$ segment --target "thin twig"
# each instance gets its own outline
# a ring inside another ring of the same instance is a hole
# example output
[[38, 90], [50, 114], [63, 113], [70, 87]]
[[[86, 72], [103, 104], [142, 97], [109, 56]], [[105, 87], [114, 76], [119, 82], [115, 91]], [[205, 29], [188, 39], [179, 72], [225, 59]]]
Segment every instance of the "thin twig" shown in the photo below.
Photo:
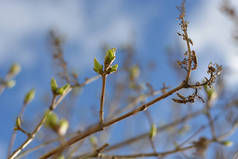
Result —
[[178, 146], [181, 147], [188, 142], [193, 138], [204, 129], [206, 128], [206, 126], [202, 126], [196, 131], [182, 143]]
[[93, 151], [94, 152], [84, 154], [77, 157], [72, 158], [74, 159], [84, 159], [92, 157], [98, 157], [99, 154], [108, 146], [110, 145], [106, 143], [107, 144], [105, 144]]
[[172, 154], [179, 152], [180, 152], [192, 149], [193, 147], [194, 149], [194, 145], [190, 145], [192, 146], [189, 146], [181, 148], [175, 148], [174, 150], [158, 153], [143, 153], [139, 154], [125, 155], [109, 155], [99, 154], [98, 158], [99, 156], [99, 158], [110, 159], [127, 158], [136, 158], [151, 157], [162, 157]]
[[76, 153], [83, 144], [85, 140], [82, 140], [82, 141], [78, 143], [78, 144], [71, 148], [73, 149], [70, 151], [68, 151], [68, 155], [66, 155], [66, 158], [69, 159], [67, 158], [72, 159], [72, 157], [74, 154], [75, 153]]
[[206, 104], [206, 113], [205, 114], [208, 120], [211, 131], [211, 134], [212, 138], [216, 138], [215, 129], [214, 120], [213, 122], [212, 116], [210, 112], [210, 110], [211, 106], [209, 101], [207, 101]]
[[149, 93], [150, 94], [144, 94], [140, 95], [130, 103], [126, 106], [120, 109], [118, 109], [111, 113], [108, 117], [108, 119], [112, 119], [111, 118], [116, 116], [117, 115], [122, 113], [129, 109], [130, 109], [136, 106], [138, 103], [143, 102], [149, 98], [150, 97], [155, 96], [161, 93], [163, 91], [159, 90], [158, 91], [154, 91], [153, 94]]
[[82, 83], [77, 83], [71, 86], [74, 88], [75, 87], [84, 87], [84, 86], [93, 82], [101, 77], [101, 75], [96, 75], [98, 76], [94, 76], [90, 78], [88, 78]]
[[106, 81], [106, 77], [107, 75], [106, 74], [102, 74], [102, 88], [101, 92], [100, 105], [100, 114], [99, 112], [100, 123], [102, 124], [104, 120], [104, 110], [103, 110], [105, 98], [105, 93]]
[[188, 50], [189, 55], [188, 53], [189, 57], [188, 62], [188, 69], [185, 81], [186, 81], [187, 84], [189, 81], [189, 79], [191, 74], [191, 70], [192, 60], [191, 55], [192, 53], [191, 52], [190, 43], [189, 43], [187, 30], [184, 30], [184, 33], [185, 37]]
[[8, 149], [8, 155], [7, 156], [9, 157], [11, 153], [13, 145], [14, 145], [16, 137], [16, 130], [14, 129], [11, 136], [10, 143]]
[[228, 137], [229, 136], [230, 136], [235, 132], [238, 127], [238, 122], [236, 122], [232, 127], [230, 130], [216, 138], [216, 140], [221, 141]]
[[188, 36], [187, 29], [187, 21], [185, 21], [185, 11], [186, 13], [185, 6], [185, 0], [183, 0], [183, 1], [180, 7], [178, 8], [180, 12], [179, 18], [178, 18], [180, 21], [180, 25], [181, 29], [183, 32], [183, 40], [187, 42], [186, 43], [188, 54], [188, 65], [187, 72], [185, 80], [185, 83], [188, 84], [190, 77], [192, 69], [192, 53], [190, 45], [190, 41], [191, 42]]

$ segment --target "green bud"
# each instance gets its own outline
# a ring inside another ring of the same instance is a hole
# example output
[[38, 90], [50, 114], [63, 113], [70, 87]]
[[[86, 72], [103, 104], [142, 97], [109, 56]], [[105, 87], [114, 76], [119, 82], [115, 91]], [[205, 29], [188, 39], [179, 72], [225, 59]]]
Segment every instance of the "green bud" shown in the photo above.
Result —
[[225, 146], [230, 147], [233, 145], [233, 142], [229, 141], [224, 141], [220, 142], [220, 143]]
[[115, 59], [116, 55], [115, 57], [116, 52], [116, 48], [111, 48], [113, 49], [109, 49], [106, 53], [104, 61], [104, 64], [105, 68], [108, 68], [112, 63]]
[[45, 126], [54, 130], [56, 130], [54, 129], [58, 126], [57, 125], [58, 118], [56, 114], [50, 111], [47, 111], [46, 113], [46, 117]]
[[8, 73], [12, 75], [16, 75], [20, 72], [21, 68], [19, 64], [15, 63], [11, 66], [11, 67]]
[[212, 95], [215, 91], [214, 89], [209, 87], [206, 85], [205, 84], [204, 88], [207, 95], [209, 99], [210, 99]]
[[91, 136], [89, 139], [89, 140], [92, 145], [97, 145], [98, 143], [98, 141], [96, 137], [95, 136]]
[[71, 87], [70, 84], [66, 84], [62, 87], [64, 90], [65, 91], [67, 90]]
[[130, 71], [130, 79], [133, 80], [137, 79], [138, 78], [140, 74], [140, 70], [138, 66], [137, 65], [132, 67], [131, 66], [129, 73]]
[[21, 119], [22, 118], [18, 117], [16, 119], [16, 127], [15, 128], [17, 129], [21, 127]]
[[15, 80], [11, 80], [6, 82], [6, 87], [11, 88], [15, 86], [16, 82]]
[[66, 119], [62, 119], [59, 121], [58, 134], [59, 134], [63, 136], [64, 135], [65, 135], [68, 129], [69, 125], [68, 121]]
[[214, 102], [215, 100], [216, 102], [217, 97], [217, 93], [214, 88], [210, 88], [206, 85], [205, 84], [204, 88], [207, 95], [207, 98], [210, 104], [208, 105], [211, 105], [211, 107]]
[[67, 84], [60, 88], [59, 89], [56, 81], [53, 77], [51, 80], [51, 89], [53, 93], [53, 94], [58, 95], [63, 95], [65, 92], [66, 91], [71, 87], [70, 84]]
[[56, 159], [64, 159], [66, 158], [62, 155], [61, 155]]
[[157, 128], [155, 124], [152, 124], [150, 131], [150, 136], [152, 139], [155, 135], [156, 137], [157, 132]]
[[103, 72], [103, 65], [102, 65], [98, 62], [96, 58], [94, 58], [94, 68], [93, 68], [95, 72], [99, 73], [97, 74], [102, 74]]
[[53, 93], [56, 93], [58, 86], [56, 81], [53, 77], [51, 80], [51, 89]]
[[34, 88], [32, 89], [25, 95], [24, 102], [25, 105], [28, 104], [34, 99], [35, 95], [35, 89]]

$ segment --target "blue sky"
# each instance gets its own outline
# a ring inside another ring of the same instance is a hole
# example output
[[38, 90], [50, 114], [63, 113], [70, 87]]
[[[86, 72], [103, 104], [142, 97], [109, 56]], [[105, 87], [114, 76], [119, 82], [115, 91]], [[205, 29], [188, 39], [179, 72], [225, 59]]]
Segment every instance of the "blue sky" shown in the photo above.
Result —
[[[89, 1], [85, 0], [77, 1], [56, 0], [34, 2], [27, 0], [20, 1], [14, 0], [10, 1], [6, 0], [2, 0], [0, 7], [0, 76], [4, 76], [13, 61], [20, 63], [22, 67], [22, 71], [16, 79], [18, 84], [13, 89], [7, 90], [0, 97], [1, 102], [0, 123], [5, 130], [0, 131], [0, 154], [6, 154], [6, 150], [10, 137], [10, 133], [15, 121], [15, 118], [19, 110], [25, 93], [31, 88], [36, 88], [36, 98], [25, 113], [26, 119], [36, 118], [32, 112], [43, 112], [45, 103], [42, 100], [46, 93], [50, 91], [49, 84], [51, 77], [55, 75], [52, 68], [53, 64], [51, 59], [48, 41], [48, 33], [49, 29], [53, 28], [60, 32], [65, 38], [65, 55], [70, 67], [80, 73], [80, 80], [95, 75], [92, 69], [94, 56], [102, 60], [100, 48], [106, 43], [113, 47], [119, 48], [121, 45], [135, 40], [135, 48], [137, 52], [136, 58], [138, 63], [142, 62], [144, 65], [152, 60], [157, 62], [156, 68], [152, 75], [146, 73], [142, 76], [142, 80], [150, 82], [155, 88], [159, 89], [162, 83], [166, 81], [169, 85], [174, 86], [178, 81], [174, 81], [174, 76], [172, 70], [168, 66], [168, 61], [165, 55], [166, 47], [177, 45], [178, 39], [176, 32], [179, 30], [176, 19], [178, 15], [176, 7], [181, 2], [172, 0], [131, 1], [121, 0], [112, 1], [110, 0], [99, 1], [95, 0]], [[189, 33], [194, 43], [194, 49], [198, 52], [199, 64], [198, 72], [194, 74], [198, 79], [206, 71], [207, 65], [211, 60], [224, 65], [233, 72], [238, 72], [237, 58], [237, 49], [231, 41], [232, 33], [225, 30], [232, 30], [232, 23], [220, 11], [220, 0], [211, 1], [201, 0], [196, 2], [188, 1], [188, 7]], [[228, 85], [233, 87], [237, 85], [238, 74], [235, 74], [226, 78]], [[101, 82], [97, 82], [87, 87], [91, 91], [95, 90], [94, 88], [99, 86]], [[90, 99], [90, 93], [86, 93], [79, 99]], [[118, 56], [120, 60], [120, 49]], [[89, 101], [89, 105], [94, 103]]]

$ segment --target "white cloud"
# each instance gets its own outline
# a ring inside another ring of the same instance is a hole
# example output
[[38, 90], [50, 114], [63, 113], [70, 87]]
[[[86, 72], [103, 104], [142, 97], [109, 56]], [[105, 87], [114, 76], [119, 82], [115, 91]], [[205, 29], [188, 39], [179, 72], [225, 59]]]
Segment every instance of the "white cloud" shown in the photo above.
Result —
[[52, 27], [56, 27], [59, 31], [67, 31], [67, 36], [72, 36], [79, 31], [76, 30], [82, 28], [79, 19], [81, 14], [77, 14], [80, 8], [74, 3], [71, 4], [69, 3], [60, 2], [55, 5], [49, 1], [50, 2], [44, 3], [33, 3], [26, 1], [5, 1], [1, 2], [0, 9], [0, 50], [1, 64], [9, 60], [15, 60], [25, 65], [33, 65], [39, 53], [34, 51], [37, 50], [31, 46], [29, 38], [35, 37], [39, 39], [39, 36], [45, 36], [44, 33]]
[[[232, 74], [227, 77], [227, 81], [230, 85], [237, 84], [238, 79], [238, 75], [236, 75], [238, 71], [238, 47], [234, 45], [232, 34], [233, 26], [231, 20], [227, 17], [221, 11], [221, 0], [216, 0], [210, 1], [204, 0], [201, 2], [201, 6], [197, 6], [192, 12], [189, 18], [190, 23], [189, 32], [194, 43], [194, 47], [198, 54], [200, 56], [207, 61], [215, 61], [214, 57], [218, 56], [224, 61], [226, 66], [231, 69]], [[238, 7], [238, 1], [233, 0], [231, 3]]]
[[23, 0], [20, 2], [17, 0], [3, 1], [0, 6], [0, 62], [2, 66], [7, 61], [18, 61], [26, 66], [33, 65], [36, 61], [39, 54], [36, 47], [31, 45], [32, 38], [40, 39], [44, 39], [48, 30], [53, 27], [66, 36], [67, 42], [75, 48], [70, 59], [74, 63], [88, 67], [88, 60], [97, 53], [101, 46], [102, 42], [110, 42], [110, 44], [117, 45], [131, 41], [131, 31], [135, 30], [139, 33], [143, 32], [143, 27], [149, 20], [151, 15], [155, 16], [150, 8], [154, 8], [153, 5], [149, 6], [149, 5], [140, 11], [145, 11], [143, 15], [138, 18], [138, 15], [134, 13], [130, 13], [123, 8], [123, 1], [109, 1], [107, 0], [103, 3], [95, 1], [91, 3], [85, 0], [79, 1], [74, 0], [70, 1], [63, 0], [55, 1], [48, 1], [30, 2], [27, 0]]

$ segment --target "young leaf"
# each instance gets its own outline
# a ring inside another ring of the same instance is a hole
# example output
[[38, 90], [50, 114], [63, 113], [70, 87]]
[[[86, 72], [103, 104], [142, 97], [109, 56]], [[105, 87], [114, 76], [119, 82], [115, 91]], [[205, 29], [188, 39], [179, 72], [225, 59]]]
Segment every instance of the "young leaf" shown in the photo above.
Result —
[[24, 101], [24, 105], [28, 104], [34, 99], [35, 93], [35, 89], [31, 89], [25, 96]]
[[106, 53], [106, 55], [104, 61], [105, 68], [108, 68], [112, 63], [115, 59], [116, 55], [115, 57], [116, 52], [116, 48], [111, 48], [113, 49], [109, 49]]
[[70, 84], [66, 84], [62, 87], [64, 90], [65, 91], [71, 87]]
[[117, 71], [118, 65], [119, 64], [116, 64], [111, 67], [111, 71], [113, 72]]
[[70, 84], [67, 84], [62, 87], [61, 88], [57, 88], [56, 93], [56, 95], [63, 95], [66, 91], [67, 90], [70, 88]]
[[94, 68], [93, 68], [95, 72], [99, 73], [97, 74], [102, 74], [103, 72], [103, 65], [102, 65], [98, 62], [96, 58], [94, 58]]
[[116, 64], [114, 65], [107, 70], [109, 71], [107, 71], [109, 74], [117, 71], [118, 65], [119, 64]]

